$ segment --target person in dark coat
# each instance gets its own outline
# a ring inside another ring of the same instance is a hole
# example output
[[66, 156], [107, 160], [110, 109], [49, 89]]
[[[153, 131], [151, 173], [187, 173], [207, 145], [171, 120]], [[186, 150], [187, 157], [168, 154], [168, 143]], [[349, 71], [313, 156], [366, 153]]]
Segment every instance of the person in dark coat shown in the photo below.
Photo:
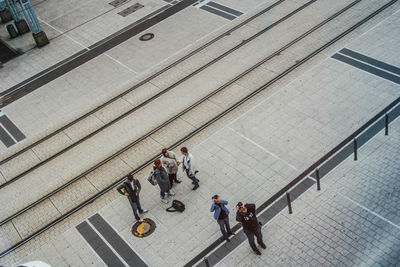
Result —
[[148, 210], [144, 209], [142, 209], [140, 203], [139, 198], [139, 194], [141, 189], [141, 185], [138, 179], [134, 178], [132, 174], [130, 174], [125, 182], [119, 186], [118, 185], [117, 191], [121, 194], [127, 196], [128, 199], [130, 203], [135, 217], [137, 221], [140, 221], [140, 218], [137, 212], [138, 210], [140, 214], [148, 212]]
[[168, 174], [164, 167], [163, 168], [162, 163], [160, 159], [156, 159], [158, 160], [155, 160], [153, 168], [155, 177], [160, 188], [160, 194], [161, 200], [164, 204], [169, 202], [166, 198], [165, 200], [165, 196], [166, 192], [169, 196], [173, 196], [176, 194], [171, 191], [170, 190], [170, 186], [171, 187]]
[[266, 249], [266, 245], [264, 243], [262, 239], [261, 225], [257, 219], [255, 209], [255, 204], [244, 204], [240, 201], [236, 206], [237, 211], [236, 220], [242, 223], [243, 230], [247, 237], [250, 245], [253, 250], [257, 255], [261, 255], [261, 253], [256, 246], [254, 240], [254, 236], [256, 236], [258, 244], [264, 249]]
[[214, 212], [214, 219], [216, 220], [220, 227], [221, 232], [223, 235], [224, 239], [228, 242], [230, 242], [228, 235], [232, 235], [233, 233], [230, 227], [229, 220], [229, 209], [224, 206], [228, 204], [228, 202], [224, 200], [221, 200], [219, 196], [215, 194], [212, 198], [212, 204], [210, 210], [210, 212]]

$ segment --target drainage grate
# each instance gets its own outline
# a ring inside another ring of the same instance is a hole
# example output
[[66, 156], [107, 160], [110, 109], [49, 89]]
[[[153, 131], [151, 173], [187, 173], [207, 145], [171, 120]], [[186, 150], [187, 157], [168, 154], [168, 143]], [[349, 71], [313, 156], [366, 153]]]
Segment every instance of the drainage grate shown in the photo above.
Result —
[[147, 33], [143, 35], [138, 39], [142, 41], [147, 41], [153, 39], [154, 35], [153, 33]]
[[109, 4], [115, 7], [121, 6], [122, 5], [132, 0], [115, 0], [109, 3]]
[[135, 4], [129, 7], [118, 13], [120, 15], [124, 17], [134, 12], [139, 9], [144, 7], [144, 6], [138, 3]]

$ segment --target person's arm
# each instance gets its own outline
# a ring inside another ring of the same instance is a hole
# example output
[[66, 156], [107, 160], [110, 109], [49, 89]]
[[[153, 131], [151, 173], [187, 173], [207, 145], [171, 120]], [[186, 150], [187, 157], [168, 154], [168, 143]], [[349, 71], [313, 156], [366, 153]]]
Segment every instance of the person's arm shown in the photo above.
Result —
[[137, 190], [139, 194], [140, 190], [141, 192], [141, 185], [138, 179], [135, 178]]
[[221, 200], [221, 202], [225, 205], [229, 204], [227, 203], [229, 202], [225, 200]]
[[247, 209], [255, 214], [255, 204], [246, 204]]
[[214, 203], [211, 205], [210, 212], [213, 212], [215, 210], [216, 206]]
[[121, 185], [117, 187], [117, 191], [122, 195], [125, 195], [125, 191], [124, 193], [125, 189], [125, 185], [123, 184], [121, 184]]
[[243, 219], [243, 218], [239, 211], [237, 211], [236, 217], [236, 221], [237, 221], [242, 223]]

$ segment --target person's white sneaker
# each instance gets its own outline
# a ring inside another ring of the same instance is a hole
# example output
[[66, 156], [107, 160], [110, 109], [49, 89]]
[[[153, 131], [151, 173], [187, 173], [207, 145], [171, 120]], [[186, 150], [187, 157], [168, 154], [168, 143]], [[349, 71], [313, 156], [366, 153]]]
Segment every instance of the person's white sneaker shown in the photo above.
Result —
[[171, 191], [168, 193], [168, 196], [175, 196], [175, 193]]
[[169, 202], [167, 199], [161, 199], [162, 202], [166, 204]]
[[145, 209], [143, 209], [142, 212], [138, 212], [141, 214], [147, 213], [149, 210]]

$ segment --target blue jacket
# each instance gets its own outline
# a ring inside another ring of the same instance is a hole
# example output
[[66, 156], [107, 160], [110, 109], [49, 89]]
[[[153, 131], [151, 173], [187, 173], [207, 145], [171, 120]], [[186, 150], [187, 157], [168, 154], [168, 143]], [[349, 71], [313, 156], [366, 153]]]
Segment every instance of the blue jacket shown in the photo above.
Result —
[[[221, 210], [221, 209], [218, 204], [213, 203], [211, 206], [210, 211], [211, 212], [215, 211], [214, 214], [214, 219], [218, 220]], [[229, 214], [229, 210], [224, 206], [228, 204], [228, 202], [224, 200], [221, 200], [221, 203], [220, 203], [223, 210], [225, 211], [228, 216]]]

